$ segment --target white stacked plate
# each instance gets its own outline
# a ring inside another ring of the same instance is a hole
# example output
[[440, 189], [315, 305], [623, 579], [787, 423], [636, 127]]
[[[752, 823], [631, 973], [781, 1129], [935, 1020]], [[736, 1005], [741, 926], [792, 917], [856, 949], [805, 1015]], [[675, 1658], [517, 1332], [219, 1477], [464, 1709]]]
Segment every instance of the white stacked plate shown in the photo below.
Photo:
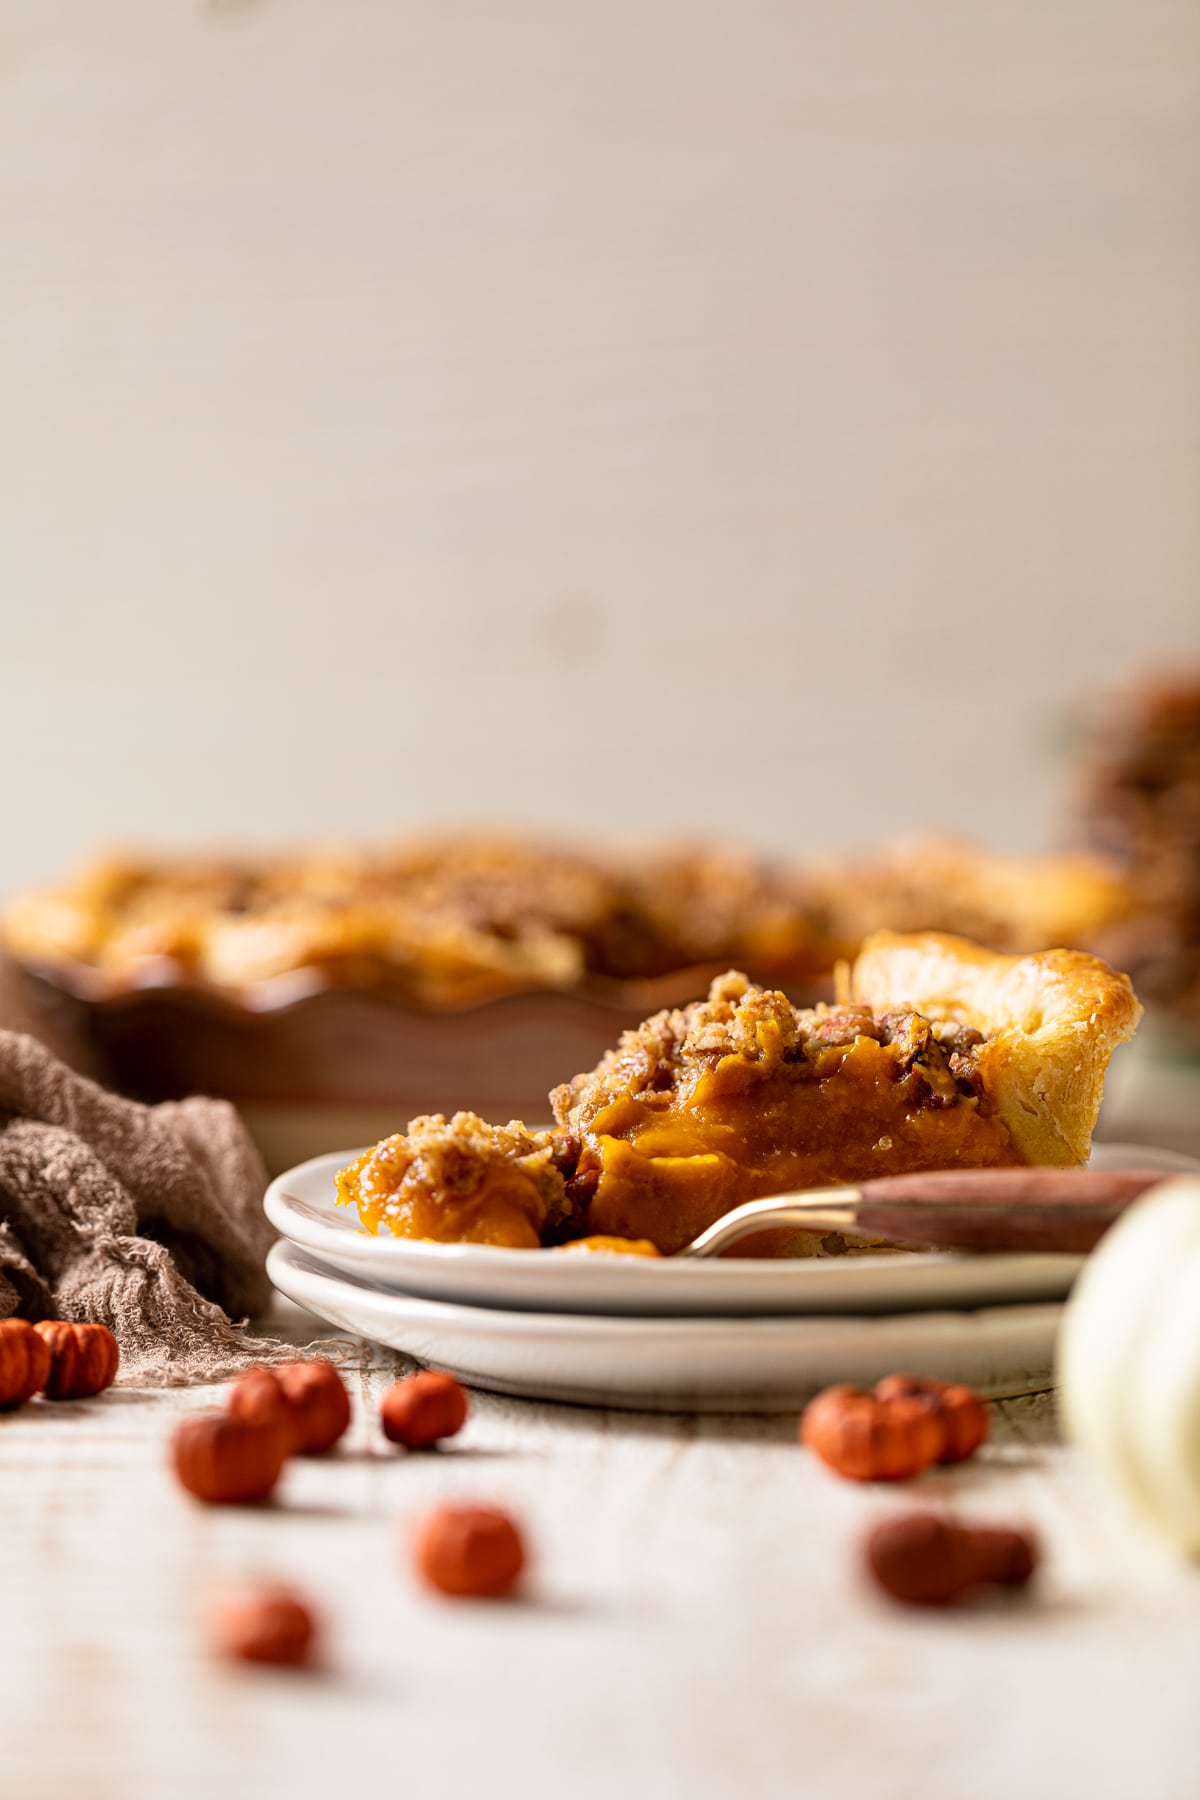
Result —
[[[270, 1277], [285, 1295], [338, 1327], [453, 1372], [470, 1385], [540, 1399], [653, 1410], [788, 1411], [830, 1381], [869, 1383], [896, 1369], [965, 1382], [992, 1396], [1037, 1390], [1049, 1382], [1061, 1305], [1079, 1268], [1080, 1258], [1064, 1256], [864, 1253], [834, 1258], [678, 1260], [446, 1245], [364, 1233], [353, 1210], [335, 1206], [334, 1173], [358, 1153], [352, 1150], [314, 1158], [278, 1177], [267, 1190], [265, 1209], [282, 1236], [268, 1257]], [[1188, 1158], [1139, 1146], [1097, 1145], [1092, 1162], [1105, 1167], [1195, 1167]]]

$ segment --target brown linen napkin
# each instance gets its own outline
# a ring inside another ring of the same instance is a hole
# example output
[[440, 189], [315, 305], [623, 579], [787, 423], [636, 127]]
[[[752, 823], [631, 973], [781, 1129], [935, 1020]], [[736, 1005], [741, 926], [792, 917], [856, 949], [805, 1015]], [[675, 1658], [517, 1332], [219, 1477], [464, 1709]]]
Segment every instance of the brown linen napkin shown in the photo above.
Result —
[[248, 1334], [230, 1321], [263, 1311], [271, 1292], [263, 1263], [274, 1233], [260, 1206], [267, 1176], [256, 1151], [230, 1104], [200, 1097], [148, 1107], [122, 1098], [74, 1072], [30, 1035], [0, 1030], [0, 1316], [99, 1320], [112, 1328], [120, 1343], [122, 1379], [172, 1386], [229, 1374], [253, 1361], [273, 1361], [296, 1352]]

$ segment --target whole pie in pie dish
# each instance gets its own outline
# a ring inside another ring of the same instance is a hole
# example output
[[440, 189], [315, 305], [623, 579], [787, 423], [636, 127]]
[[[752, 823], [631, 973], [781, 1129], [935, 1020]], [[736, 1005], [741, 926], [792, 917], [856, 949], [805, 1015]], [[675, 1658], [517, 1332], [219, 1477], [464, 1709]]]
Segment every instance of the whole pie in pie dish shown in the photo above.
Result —
[[[999, 955], [948, 935], [877, 933], [842, 976], [838, 1002], [806, 1009], [732, 971], [714, 980], [707, 999], [659, 1013], [623, 1037], [594, 1069], [555, 1089], [550, 1098], [556, 1124], [548, 1130], [490, 1126], [472, 1114], [421, 1118], [368, 1151], [338, 1176], [339, 1199], [356, 1206], [366, 1229], [448, 1241], [476, 1241], [525, 1247], [596, 1237], [648, 1240], [666, 1255], [675, 1252], [732, 1207], [759, 1195], [925, 1169], [1029, 1164], [1068, 1165], [1086, 1161], [1110, 1055], [1135, 1029], [1141, 1011], [1128, 979], [1086, 952], [1053, 950], [1021, 957]], [[815, 1244], [791, 1242], [787, 1249], [813, 1251]]]

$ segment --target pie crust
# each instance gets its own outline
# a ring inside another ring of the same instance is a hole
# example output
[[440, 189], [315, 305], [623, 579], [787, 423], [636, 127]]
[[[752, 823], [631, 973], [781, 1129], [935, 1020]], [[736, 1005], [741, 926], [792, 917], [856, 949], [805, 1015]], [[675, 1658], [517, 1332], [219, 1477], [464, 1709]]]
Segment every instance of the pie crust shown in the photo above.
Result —
[[899, 1005], [911, 1007], [932, 1022], [953, 1022], [982, 1031], [984, 1040], [975, 1053], [981, 1086], [993, 1112], [1006, 1126], [1022, 1163], [1062, 1166], [1086, 1162], [1101, 1101], [1106, 1070], [1114, 1049], [1132, 1036], [1143, 1012], [1128, 978], [1097, 958], [1081, 951], [1055, 950], [1020, 957], [996, 955], [960, 938], [934, 933], [909, 936], [880, 931], [865, 942], [848, 975], [848, 996], [878, 1012]]

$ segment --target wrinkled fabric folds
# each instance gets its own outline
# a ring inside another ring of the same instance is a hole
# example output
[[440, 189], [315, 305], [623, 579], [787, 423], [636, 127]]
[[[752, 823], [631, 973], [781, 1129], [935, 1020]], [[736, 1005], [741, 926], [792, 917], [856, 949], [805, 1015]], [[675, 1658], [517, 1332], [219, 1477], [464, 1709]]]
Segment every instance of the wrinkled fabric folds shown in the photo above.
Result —
[[168, 1386], [216, 1377], [293, 1352], [249, 1334], [236, 1321], [263, 1311], [272, 1292], [263, 1265], [274, 1233], [261, 1209], [266, 1170], [232, 1106], [204, 1097], [148, 1107], [112, 1094], [69, 1068], [32, 1036], [0, 1030], [0, 1316], [99, 1320], [113, 1329], [121, 1348], [121, 1379]]

